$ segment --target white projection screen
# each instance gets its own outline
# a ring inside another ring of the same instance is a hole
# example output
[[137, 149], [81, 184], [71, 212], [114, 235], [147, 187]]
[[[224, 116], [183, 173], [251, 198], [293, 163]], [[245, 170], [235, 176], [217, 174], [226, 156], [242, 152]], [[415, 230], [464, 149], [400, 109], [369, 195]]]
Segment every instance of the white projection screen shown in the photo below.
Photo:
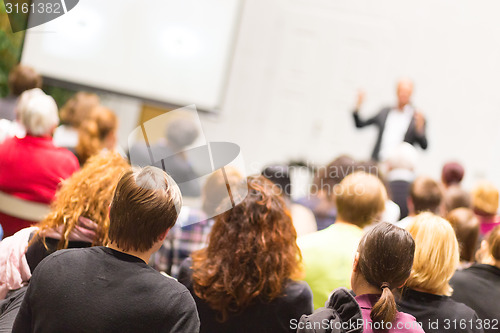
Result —
[[32, 66], [45, 77], [59, 81], [138, 97], [142, 99], [175, 105], [195, 104], [197, 108], [207, 111], [217, 111], [222, 102], [239, 22], [242, 0], [98, 0], [80, 0], [76, 6], [61, 17], [37, 27], [27, 30], [22, 55], [22, 63]]

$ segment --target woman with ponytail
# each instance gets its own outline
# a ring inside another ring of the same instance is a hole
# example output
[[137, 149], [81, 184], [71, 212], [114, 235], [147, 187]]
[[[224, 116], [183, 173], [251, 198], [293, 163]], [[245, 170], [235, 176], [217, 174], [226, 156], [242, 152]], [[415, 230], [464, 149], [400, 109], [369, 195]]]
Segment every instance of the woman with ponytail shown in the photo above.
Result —
[[[319, 309], [311, 316], [302, 316], [297, 333], [380, 333], [423, 333], [424, 331], [412, 315], [397, 310], [393, 289], [401, 287], [409, 277], [412, 269], [415, 247], [415, 243], [409, 232], [389, 223], [379, 223], [362, 237], [354, 260], [351, 278], [352, 291], [358, 296], [353, 297], [352, 293], [342, 287], [334, 290], [324, 308]], [[323, 325], [326, 321], [330, 325]]]
[[116, 135], [118, 124], [117, 116], [110, 110], [102, 106], [97, 106], [92, 109], [88, 118], [80, 125], [79, 132], [79, 140], [76, 149], [76, 154], [79, 160], [81, 166], [83, 166], [88, 158], [99, 153], [103, 150], [112, 150], [115, 148], [117, 140]]
[[424, 332], [413, 316], [397, 310], [393, 289], [403, 286], [410, 275], [413, 263], [415, 248], [415, 243], [412, 237], [407, 231], [389, 223], [379, 223], [361, 239], [354, 262], [351, 278], [351, 284], [363, 316], [363, 332]]

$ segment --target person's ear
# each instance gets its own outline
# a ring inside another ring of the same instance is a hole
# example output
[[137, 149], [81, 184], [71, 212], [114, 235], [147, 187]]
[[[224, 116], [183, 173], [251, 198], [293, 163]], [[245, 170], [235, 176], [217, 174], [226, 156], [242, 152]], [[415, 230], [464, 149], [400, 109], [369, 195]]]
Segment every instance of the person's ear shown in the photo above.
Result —
[[54, 125], [50, 132], [50, 137], [53, 137], [56, 130], [58, 126], [59, 125]]
[[480, 248], [476, 251], [475, 256], [476, 261], [479, 263], [485, 263], [488, 257], [489, 247], [488, 249], [488, 244], [486, 240], [482, 240], [480, 246]]
[[158, 241], [159, 241], [163, 242], [167, 236], [167, 235], [171, 228], [168, 228], [164, 233], [160, 234], [160, 235], [158, 239]]
[[358, 268], [359, 258], [359, 252], [356, 252], [356, 254], [354, 258], [352, 270], [353, 272], [357, 272]]
[[415, 214], [413, 202], [412, 201], [410, 196], [409, 198], [408, 196], [407, 201], [408, 212], [411, 213]]

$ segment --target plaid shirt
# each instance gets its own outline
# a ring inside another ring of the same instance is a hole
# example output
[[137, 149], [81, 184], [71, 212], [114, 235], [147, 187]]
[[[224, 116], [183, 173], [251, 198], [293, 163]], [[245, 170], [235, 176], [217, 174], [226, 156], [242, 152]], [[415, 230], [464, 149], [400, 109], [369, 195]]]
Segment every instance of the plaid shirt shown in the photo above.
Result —
[[150, 265], [157, 270], [166, 273], [171, 276], [177, 278], [180, 266], [183, 260], [187, 258], [192, 252], [206, 247], [208, 241], [208, 237], [214, 222], [214, 219], [206, 219], [205, 215], [201, 210], [195, 209], [190, 209], [185, 219], [177, 222], [169, 232], [162, 246], [150, 259]]

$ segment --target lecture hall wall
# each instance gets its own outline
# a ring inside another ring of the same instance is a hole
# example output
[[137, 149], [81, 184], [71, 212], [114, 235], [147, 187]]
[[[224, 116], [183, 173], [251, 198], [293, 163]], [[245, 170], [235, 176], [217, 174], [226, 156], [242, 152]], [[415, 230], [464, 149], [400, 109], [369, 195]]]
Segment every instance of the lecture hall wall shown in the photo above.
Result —
[[[351, 114], [358, 87], [366, 90], [366, 101], [361, 113], [368, 117], [382, 107], [395, 102], [395, 83], [398, 77], [407, 76], [415, 80], [414, 104], [427, 116], [429, 149], [420, 153], [418, 172], [437, 177], [444, 162], [457, 159], [467, 167], [466, 186], [470, 187], [478, 178], [487, 177], [500, 186], [500, 85], [500, 43], [495, 42], [500, 34], [500, 25], [497, 14], [500, 10], [500, 2], [489, 0], [481, 3], [461, 0], [406, 1], [396, 0], [371, 1], [367, 0], [345, 1], [315, 0], [246, 0], [243, 13], [223, 106], [218, 114], [201, 114], [206, 140], [235, 142], [241, 146], [248, 173], [257, 172], [265, 164], [300, 159], [323, 164], [344, 152], [358, 158], [369, 158], [376, 134], [374, 129], [355, 130]], [[121, 142], [125, 143], [127, 134], [136, 124], [142, 106], [138, 101], [109, 95], [104, 99], [118, 111], [122, 120]]]

